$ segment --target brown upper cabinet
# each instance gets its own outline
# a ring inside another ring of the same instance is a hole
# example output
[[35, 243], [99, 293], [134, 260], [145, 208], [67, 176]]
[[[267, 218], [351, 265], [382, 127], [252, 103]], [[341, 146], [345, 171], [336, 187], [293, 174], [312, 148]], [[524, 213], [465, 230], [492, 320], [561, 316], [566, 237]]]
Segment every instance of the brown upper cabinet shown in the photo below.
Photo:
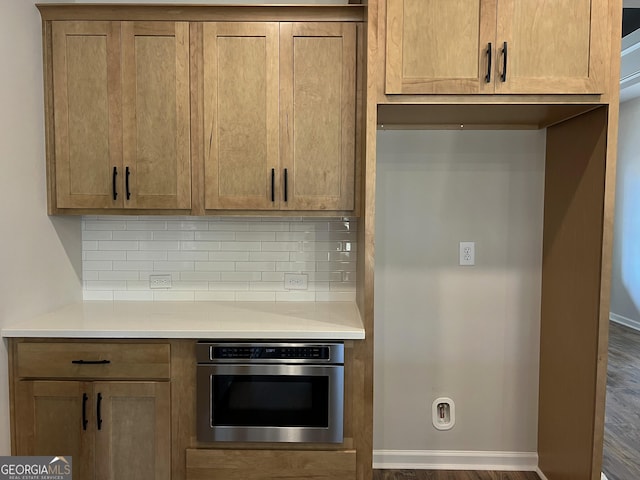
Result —
[[606, 72], [604, 66], [607, 44], [607, 14], [605, 2], [593, 0], [549, 0], [544, 2], [533, 0], [387, 0], [386, 94], [603, 94]]
[[356, 27], [354, 23], [321, 22], [234, 22], [216, 23], [203, 24], [203, 130], [205, 210], [266, 210], [349, 211], [355, 208]]
[[191, 193], [189, 102], [189, 25], [185, 22], [137, 22], [53, 21], [51, 25], [52, 91], [54, 156], [50, 158], [49, 185], [56, 191], [50, 193], [50, 202], [55, 202], [55, 209], [190, 209]]

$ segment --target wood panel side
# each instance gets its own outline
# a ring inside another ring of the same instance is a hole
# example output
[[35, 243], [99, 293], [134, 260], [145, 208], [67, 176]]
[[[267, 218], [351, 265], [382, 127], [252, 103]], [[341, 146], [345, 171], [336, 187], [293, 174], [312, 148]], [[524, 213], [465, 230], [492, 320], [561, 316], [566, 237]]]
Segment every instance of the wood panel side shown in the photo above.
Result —
[[599, 352], [601, 337], [608, 321], [608, 314], [602, 315], [603, 302], [608, 304], [608, 282], [603, 282], [603, 213], [607, 151], [607, 108], [603, 107], [547, 129], [542, 282], [538, 448], [540, 469], [549, 478], [595, 478], [601, 474], [593, 471], [594, 446], [598, 435], [597, 414], [602, 388], [601, 363], [606, 361]]
[[616, 172], [617, 154], [617, 142], [619, 123], [619, 103], [620, 53], [621, 45], [619, 41], [621, 34], [622, 17], [621, 0], [610, 0], [607, 18], [609, 20], [610, 50], [604, 57], [608, 66], [608, 78], [605, 78], [606, 91], [609, 98], [608, 113], [607, 156], [605, 184], [603, 230], [602, 263], [600, 301], [600, 329], [598, 337], [598, 361], [596, 381], [595, 428], [592, 458], [592, 480], [599, 480], [598, 473], [602, 471], [606, 397], [609, 327], [611, 278], [615, 207]]
[[356, 454], [355, 450], [337, 451], [259, 450], [219, 450], [187, 449], [186, 455], [187, 473], [187, 480], [270, 480], [275, 478], [284, 479], [295, 479], [324, 480], [328, 478], [335, 480], [354, 480], [356, 469]]

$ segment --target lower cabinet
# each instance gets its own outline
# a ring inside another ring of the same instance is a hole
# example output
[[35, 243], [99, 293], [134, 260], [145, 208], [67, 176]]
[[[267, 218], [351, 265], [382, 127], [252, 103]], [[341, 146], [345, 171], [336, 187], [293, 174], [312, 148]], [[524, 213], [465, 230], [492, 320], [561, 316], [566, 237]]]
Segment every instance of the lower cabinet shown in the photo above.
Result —
[[11, 353], [12, 367], [10, 371], [12, 420], [13, 455], [61, 456], [72, 457], [73, 476], [74, 480], [169, 480], [171, 476], [170, 344], [160, 342], [45, 340], [11, 339], [9, 345]]
[[311, 480], [356, 480], [356, 450], [316, 451], [288, 450], [261, 450], [187, 449], [186, 456], [186, 480], [270, 480], [275, 478], [296, 480], [300, 479]]
[[73, 477], [82, 480], [133, 480], [142, 479], [167, 480], [171, 478], [170, 465], [170, 387], [168, 382], [118, 382], [40, 381], [20, 381], [16, 388], [15, 410], [16, 432], [16, 455], [71, 456], [73, 460]]

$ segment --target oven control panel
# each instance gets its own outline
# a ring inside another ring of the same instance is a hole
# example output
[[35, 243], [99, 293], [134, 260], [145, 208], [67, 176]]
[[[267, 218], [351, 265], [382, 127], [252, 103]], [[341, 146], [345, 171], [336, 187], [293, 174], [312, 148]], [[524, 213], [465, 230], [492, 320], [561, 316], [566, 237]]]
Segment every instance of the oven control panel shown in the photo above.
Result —
[[198, 363], [219, 363], [234, 362], [265, 363], [278, 362], [323, 363], [344, 363], [344, 347], [343, 343], [322, 344], [272, 343], [268, 344], [246, 343], [228, 343], [198, 342], [197, 347], [197, 357]]

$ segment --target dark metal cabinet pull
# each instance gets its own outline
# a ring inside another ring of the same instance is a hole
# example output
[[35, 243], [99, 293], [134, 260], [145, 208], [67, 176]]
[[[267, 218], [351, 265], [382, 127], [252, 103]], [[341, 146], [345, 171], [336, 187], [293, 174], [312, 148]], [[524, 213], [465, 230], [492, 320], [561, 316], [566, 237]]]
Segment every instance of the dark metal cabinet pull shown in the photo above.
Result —
[[488, 46], [486, 51], [487, 55], [487, 72], [485, 78], [485, 82], [490, 84], [491, 80], [492, 60], [492, 43], [490, 42], [489, 41]]
[[88, 421], [86, 415], [86, 408], [88, 399], [88, 395], [85, 393], [83, 393], [82, 414], [82, 424], [83, 430], [87, 431], [86, 430]]
[[117, 198], [118, 193], [117, 192], [116, 178], [117, 176], [117, 167], [113, 166], [112, 181], [112, 188], [113, 200], [115, 201]]
[[85, 365], [96, 365], [105, 364], [109, 364], [112, 362], [109, 360], [88, 360], [90, 361], [84, 360], [72, 360], [71, 362], [72, 364]]
[[129, 200], [131, 195], [129, 184], [130, 170], [128, 166], [127, 165], [125, 172], [126, 195], [126, 199]]
[[503, 55], [503, 70], [500, 78], [502, 82], [506, 82], [507, 76], [507, 42], [504, 42], [502, 51]]
[[287, 202], [288, 200], [288, 171], [286, 167], [284, 170], [284, 201]]
[[275, 170], [273, 167], [271, 170], [271, 201], [274, 202], [275, 202]]
[[102, 397], [101, 393], [98, 393], [97, 400], [97, 426], [98, 430], [101, 430], [102, 420], [101, 413], [101, 409]]

